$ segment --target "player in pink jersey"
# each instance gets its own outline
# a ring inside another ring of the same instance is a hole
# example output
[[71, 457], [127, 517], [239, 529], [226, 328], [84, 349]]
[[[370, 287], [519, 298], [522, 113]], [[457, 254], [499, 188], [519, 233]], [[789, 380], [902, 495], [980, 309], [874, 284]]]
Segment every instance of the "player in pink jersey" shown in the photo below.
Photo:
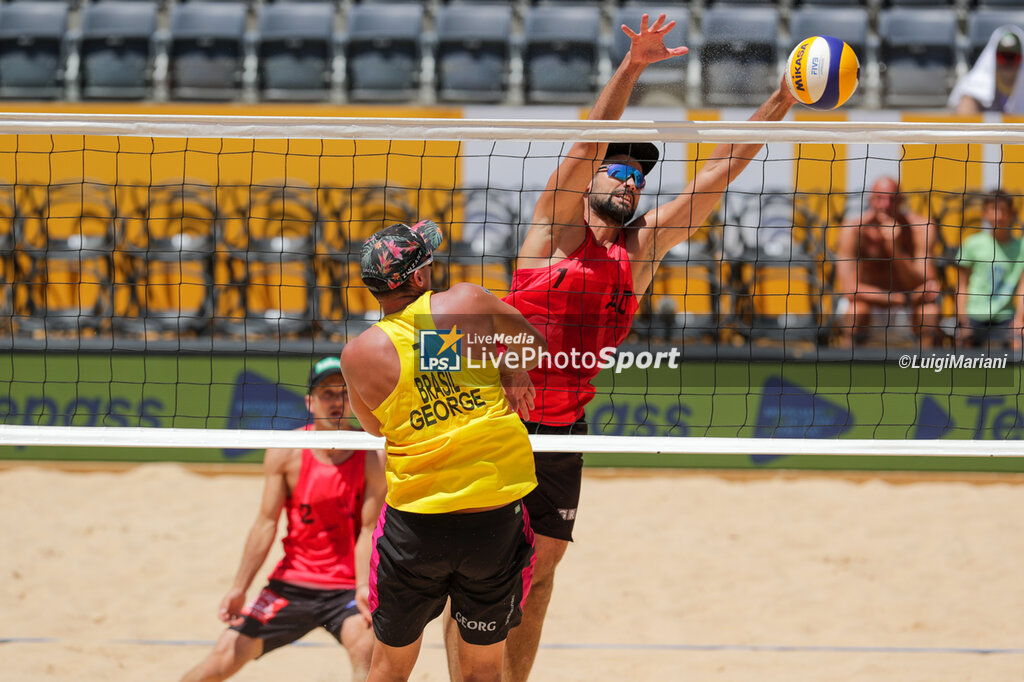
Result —
[[[259, 513], [250, 531], [234, 583], [221, 602], [218, 617], [229, 625], [206, 659], [184, 676], [183, 681], [225, 680], [251, 660], [298, 639], [317, 627], [323, 627], [347, 649], [352, 667], [352, 680], [365, 680], [369, 667], [373, 643], [368, 602], [370, 542], [386, 491], [382, 452], [314, 449], [268, 449], [264, 459], [265, 485]], [[349, 430], [352, 414], [338, 356], [321, 359], [311, 371], [306, 404], [313, 418], [308, 430]], [[246, 604], [246, 593], [272, 546], [282, 510], [287, 518], [287, 535], [283, 538], [284, 555], [255, 599]]]
[[[535, 207], [531, 226], [520, 252], [508, 300], [546, 337], [551, 355], [619, 346], [629, 332], [639, 299], [651, 285], [655, 271], [669, 250], [698, 231], [727, 187], [760, 151], [762, 144], [722, 144], [717, 147], [680, 195], [633, 219], [647, 177], [659, 160], [658, 147], [649, 143], [620, 143], [576, 142], [550, 178]], [[555, 569], [571, 540], [581, 484], [582, 455], [578, 453], [535, 453], [538, 487], [524, 499], [536, 537], [536, 566], [521, 625], [510, 633], [505, 650], [505, 682], [525, 681], [533, 664], [552, 591]], [[591, 384], [596, 370], [542, 366], [529, 372], [538, 393], [526, 427], [533, 433], [585, 433], [584, 408], [595, 392]], [[642, 71], [651, 63], [686, 54], [686, 47], [666, 48], [664, 38], [674, 25], [663, 13], [651, 26], [647, 15], [643, 15], [639, 34], [622, 25], [631, 42], [630, 50], [595, 102], [589, 119], [619, 119]], [[751, 117], [752, 121], [781, 120], [796, 102], [780, 78], [780, 85]], [[452, 642], [450, 622], [445, 625], [448, 643]]]

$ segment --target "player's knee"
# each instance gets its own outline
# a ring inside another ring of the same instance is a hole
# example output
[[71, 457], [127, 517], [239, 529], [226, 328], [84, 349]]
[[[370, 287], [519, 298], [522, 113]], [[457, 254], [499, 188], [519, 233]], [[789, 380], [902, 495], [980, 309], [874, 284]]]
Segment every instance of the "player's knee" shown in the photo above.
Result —
[[238, 668], [232, 669], [234, 667], [221, 655], [214, 652], [201, 664], [183, 679], [189, 682], [221, 682], [228, 679]]
[[209, 658], [205, 667], [206, 673], [202, 679], [206, 682], [220, 682], [227, 679], [239, 670], [244, 665], [244, 661], [239, 661], [233, 650], [228, 650], [224, 651], [215, 651]]
[[367, 671], [369, 668], [372, 656], [374, 639], [371, 633], [368, 629], [364, 636], [357, 638], [348, 649], [349, 655], [352, 662], [353, 669]]
[[218, 640], [203, 667], [204, 674], [202, 678], [204, 681], [217, 682], [227, 679], [236, 673], [249, 661], [256, 657], [262, 649], [262, 642], [241, 636], [233, 632], [229, 631]]
[[500, 682], [502, 678], [500, 664], [494, 668], [489, 668], [485, 670], [474, 671], [470, 673], [463, 673], [462, 682]]

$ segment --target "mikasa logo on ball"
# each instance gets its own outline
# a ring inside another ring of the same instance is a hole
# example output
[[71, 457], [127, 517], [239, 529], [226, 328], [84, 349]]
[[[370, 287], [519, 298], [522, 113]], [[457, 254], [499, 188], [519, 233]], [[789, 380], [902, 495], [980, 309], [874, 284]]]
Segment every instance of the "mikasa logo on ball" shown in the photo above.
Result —
[[803, 58], [809, 42], [804, 41], [797, 47], [795, 52], [791, 57], [791, 70], [789, 79], [793, 88], [800, 91], [806, 90], [803, 75]]

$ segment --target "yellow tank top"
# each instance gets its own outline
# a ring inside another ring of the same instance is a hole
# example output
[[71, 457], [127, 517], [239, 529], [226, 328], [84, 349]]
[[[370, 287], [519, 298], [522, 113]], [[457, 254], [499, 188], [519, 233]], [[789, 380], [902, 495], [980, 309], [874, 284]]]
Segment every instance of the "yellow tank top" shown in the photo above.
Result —
[[[438, 340], [430, 309], [429, 291], [403, 310], [387, 316], [376, 325], [389, 336], [400, 358], [400, 377], [394, 391], [372, 412], [379, 419], [386, 442], [387, 505], [400, 510], [418, 513], [444, 513], [471, 508], [501, 505], [520, 499], [536, 486], [534, 458], [526, 429], [505, 398], [496, 366], [463, 358], [457, 371], [421, 371], [421, 352], [436, 352], [444, 342]], [[454, 346], [445, 355], [453, 360]]]

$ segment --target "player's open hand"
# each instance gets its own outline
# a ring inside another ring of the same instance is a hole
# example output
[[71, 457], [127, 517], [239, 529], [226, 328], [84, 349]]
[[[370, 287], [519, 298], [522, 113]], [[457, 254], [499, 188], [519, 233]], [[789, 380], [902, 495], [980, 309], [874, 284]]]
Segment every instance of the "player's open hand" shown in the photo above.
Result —
[[690, 50], [684, 46], [668, 48], [664, 44], [664, 37], [677, 24], [674, 20], [666, 22], [666, 14], [660, 14], [654, 24], [649, 26], [649, 14], [643, 14], [641, 21], [640, 33], [636, 33], [623, 23], [621, 30], [631, 39], [630, 56], [633, 61], [644, 65], [664, 60], [669, 58], [686, 54]]
[[232, 626], [236, 626], [241, 624], [245, 621], [242, 613], [245, 603], [245, 591], [233, 587], [224, 597], [221, 602], [218, 612], [218, 616], [220, 620]]
[[502, 385], [507, 399], [512, 409], [516, 412], [526, 421], [529, 417], [529, 413], [535, 406], [534, 399], [536, 394], [536, 390], [527, 372], [520, 370], [513, 371], [504, 369], [501, 374]]

